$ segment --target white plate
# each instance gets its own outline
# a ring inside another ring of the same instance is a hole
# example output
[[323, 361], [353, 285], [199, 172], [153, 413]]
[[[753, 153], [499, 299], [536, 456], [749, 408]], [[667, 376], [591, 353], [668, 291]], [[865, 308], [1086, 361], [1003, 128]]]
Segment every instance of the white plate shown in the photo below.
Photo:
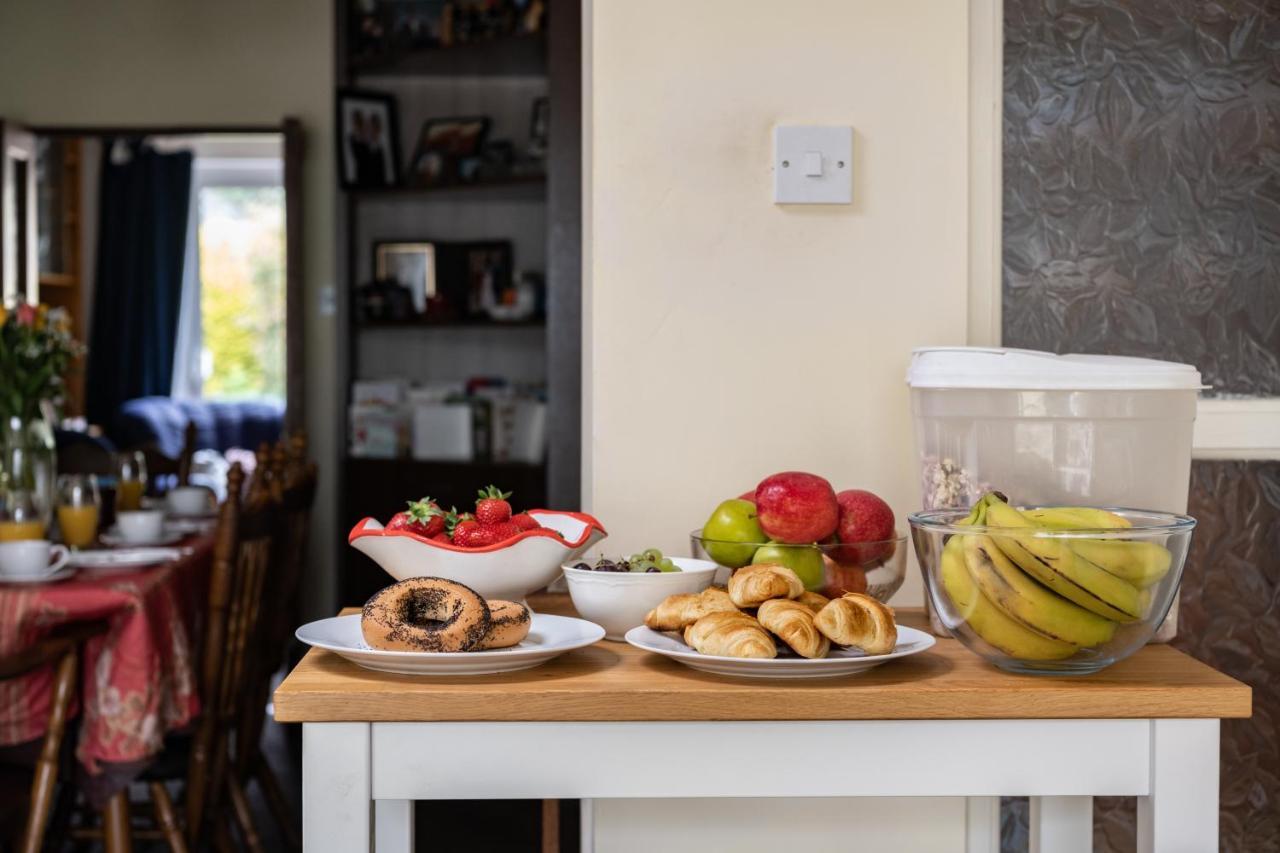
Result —
[[133, 548], [163, 546], [173, 544], [181, 540], [187, 534], [182, 531], [166, 525], [159, 538], [155, 540], [146, 542], [139, 542], [125, 539], [121, 534], [118, 527], [114, 526], [101, 534], [100, 538], [102, 543], [114, 548], [127, 547]]
[[123, 571], [178, 559], [182, 554], [181, 549], [158, 547], [139, 547], [104, 550], [85, 550], [73, 552], [69, 555], [68, 565], [82, 568], [90, 571], [101, 572]]
[[674, 635], [655, 631], [643, 626], [631, 629], [625, 636], [626, 641], [636, 647], [672, 658], [695, 669], [721, 675], [757, 678], [822, 678], [860, 673], [891, 660], [923, 652], [935, 644], [935, 638], [926, 632], [899, 625], [897, 644], [893, 652], [881, 655], [868, 655], [858, 650], [833, 647], [827, 658], [807, 659], [788, 653], [773, 659], [755, 659], [714, 656], [700, 654]]
[[36, 585], [61, 581], [73, 576], [78, 569], [72, 565], [67, 565], [57, 571], [44, 575], [22, 576], [10, 576], [0, 575], [0, 584]]
[[481, 675], [515, 671], [534, 667], [568, 651], [591, 645], [603, 638], [604, 628], [582, 619], [534, 613], [529, 634], [524, 641], [511, 648], [475, 652], [445, 653], [388, 651], [371, 649], [362, 638], [359, 614], [327, 618], [306, 624], [296, 631], [297, 638], [308, 645], [332, 651], [367, 669], [403, 674], [448, 676], [457, 675]]

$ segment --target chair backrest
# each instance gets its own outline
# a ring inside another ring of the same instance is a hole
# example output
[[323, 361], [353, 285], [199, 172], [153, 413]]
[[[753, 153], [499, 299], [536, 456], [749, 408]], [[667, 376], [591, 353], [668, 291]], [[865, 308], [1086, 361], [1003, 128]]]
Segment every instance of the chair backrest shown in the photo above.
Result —
[[176, 477], [178, 485], [188, 485], [197, 441], [197, 429], [194, 421], [188, 421], [184, 431], [184, 443], [178, 458], [168, 457], [154, 444], [145, 445], [141, 449], [144, 455], [149, 479], [155, 483], [157, 477]]

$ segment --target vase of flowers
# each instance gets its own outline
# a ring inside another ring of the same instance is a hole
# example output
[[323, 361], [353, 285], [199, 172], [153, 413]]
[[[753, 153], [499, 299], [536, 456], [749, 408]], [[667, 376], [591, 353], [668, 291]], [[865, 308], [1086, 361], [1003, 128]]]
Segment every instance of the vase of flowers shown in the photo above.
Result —
[[53, 425], [64, 401], [65, 375], [74, 358], [82, 352], [82, 346], [70, 335], [69, 318], [65, 310], [20, 303], [10, 311], [0, 307], [0, 489], [23, 489], [31, 493], [38, 509], [47, 521], [52, 514], [56, 471], [56, 454]]

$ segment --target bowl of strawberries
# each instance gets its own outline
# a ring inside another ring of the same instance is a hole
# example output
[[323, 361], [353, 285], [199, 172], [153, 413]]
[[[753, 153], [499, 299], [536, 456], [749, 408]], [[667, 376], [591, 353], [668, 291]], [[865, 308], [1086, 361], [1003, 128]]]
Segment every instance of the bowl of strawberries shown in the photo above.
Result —
[[520, 600], [551, 583], [560, 572], [560, 566], [575, 559], [607, 535], [599, 521], [585, 513], [536, 509], [513, 513], [508, 493], [491, 486], [480, 490], [473, 512], [460, 512], [455, 508], [445, 509], [429, 498], [409, 502], [408, 508], [392, 517], [385, 525], [370, 516], [357, 523], [348, 535], [349, 544], [375, 561], [397, 581], [415, 577], [441, 577], [465, 584], [487, 599]]

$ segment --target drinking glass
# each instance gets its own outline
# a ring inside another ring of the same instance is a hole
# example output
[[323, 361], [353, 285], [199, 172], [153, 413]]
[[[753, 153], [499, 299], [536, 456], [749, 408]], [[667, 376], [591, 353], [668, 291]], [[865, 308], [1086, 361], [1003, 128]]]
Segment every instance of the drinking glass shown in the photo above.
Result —
[[141, 450], [119, 454], [117, 467], [116, 512], [137, 510], [141, 509], [141, 500], [145, 490], [147, 479], [145, 460]]
[[97, 536], [101, 500], [96, 476], [91, 475], [64, 475], [58, 479], [57, 516], [64, 543], [74, 550], [92, 545]]
[[37, 507], [32, 492], [22, 489], [9, 489], [0, 498], [0, 542], [44, 539], [45, 522]]

